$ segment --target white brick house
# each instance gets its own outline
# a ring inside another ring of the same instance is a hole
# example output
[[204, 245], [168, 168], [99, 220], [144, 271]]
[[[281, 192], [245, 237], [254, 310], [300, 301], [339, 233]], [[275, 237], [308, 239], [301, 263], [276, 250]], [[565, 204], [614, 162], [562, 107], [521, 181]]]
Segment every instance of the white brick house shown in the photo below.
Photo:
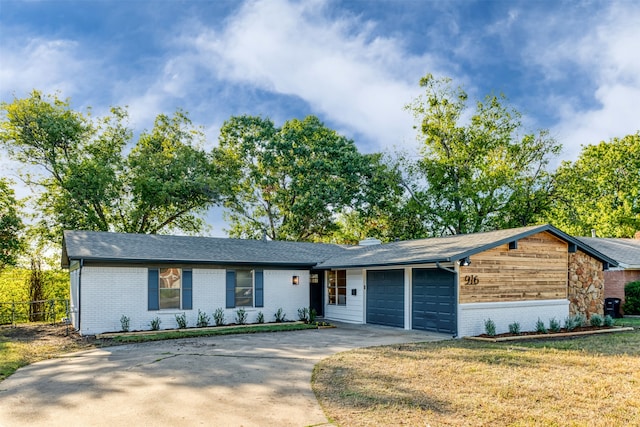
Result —
[[215, 309], [223, 309], [227, 323], [233, 323], [238, 309], [247, 311], [249, 323], [253, 323], [261, 311], [267, 322], [273, 320], [275, 311], [281, 308], [290, 320], [297, 320], [297, 309], [310, 306], [328, 320], [385, 325], [407, 329], [418, 329], [462, 336], [482, 333], [484, 320], [491, 318], [497, 325], [498, 333], [506, 331], [508, 324], [517, 321], [524, 330], [531, 330], [538, 318], [562, 320], [575, 310], [568, 289], [580, 289], [568, 276], [568, 258], [577, 251], [594, 260], [594, 277], [617, 262], [548, 224], [484, 233], [381, 244], [353, 246], [327, 244], [75, 231], [64, 232], [62, 265], [69, 268], [71, 279], [71, 321], [82, 335], [121, 330], [121, 316], [129, 317], [131, 330], [148, 330], [153, 319], [161, 319], [160, 329], [177, 328], [175, 315], [185, 313], [189, 326], [195, 326], [199, 311], [211, 317]]

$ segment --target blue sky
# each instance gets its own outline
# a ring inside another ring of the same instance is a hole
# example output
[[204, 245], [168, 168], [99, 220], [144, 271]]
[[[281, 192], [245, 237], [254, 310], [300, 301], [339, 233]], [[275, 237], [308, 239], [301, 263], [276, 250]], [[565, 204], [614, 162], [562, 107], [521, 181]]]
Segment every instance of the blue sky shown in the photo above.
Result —
[[[315, 114], [329, 126], [353, 139], [363, 152], [416, 148], [413, 119], [402, 107], [419, 94], [418, 80], [427, 73], [450, 77], [476, 100], [490, 93], [504, 93], [523, 116], [528, 130], [547, 129], [564, 147], [563, 159], [575, 160], [581, 146], [637, 132], [640, 128], [640, 2], [630, 0], [616, 1], [399, 1], [276, 0], [256, 1], [143, 1], [26, 1], [0, 0], [0, 101], [27, 96], [33, 88], [71, 98], [74, 108], [83, 110], [90, 105], [97, 116], [113, 105], [129, 106], [131, 126], [138, 131], [151, 128], [155, 115], [185, 109], [193, 121], [205, 129], [210, 147], [216, 144], [219, 127], [232, 115], [247, 114], [269, 116], [279, 125], [289, 119]], [[3, 175], [15, 176], [15, 166], [0, 152]], [[18, 187], [18, 193], [25, 196], [28, 191]]]

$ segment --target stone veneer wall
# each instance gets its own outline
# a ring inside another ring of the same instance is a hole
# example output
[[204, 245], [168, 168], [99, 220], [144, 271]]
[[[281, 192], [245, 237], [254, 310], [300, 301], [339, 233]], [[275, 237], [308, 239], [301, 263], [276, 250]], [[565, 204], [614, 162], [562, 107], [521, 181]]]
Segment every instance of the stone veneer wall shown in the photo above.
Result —
[[602, 267], [602, 263], [581, 251], [569, 254], [568, 293], [570, 315], [583, 314], [590, 318], [592, 314], [604, 315], [604, 300], [605, 296], [604, 287], [604, 276]]

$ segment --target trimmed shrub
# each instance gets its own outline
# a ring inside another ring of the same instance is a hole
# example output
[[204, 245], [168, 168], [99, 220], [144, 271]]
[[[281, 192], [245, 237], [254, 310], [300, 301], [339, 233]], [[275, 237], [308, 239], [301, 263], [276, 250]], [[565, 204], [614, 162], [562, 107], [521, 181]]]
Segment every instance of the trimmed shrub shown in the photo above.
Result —
[[235, 320], [237, 324], [242, 325], [246, 324], [247, 317], [247, 313], [245, 309], [241, 308], [237, 310], [236, 311], [236, 315]]
[[604, 323], [604, 317], [598, 314], [593, 314], [590, 319], [590, 325], [596, 327], [601, 327]]
[[549, 332], [548, 331], [543, 321], [539, 318], [538, 319], [536, 323], [536, 332], [541, 334], [545, 334]]
[[198, 312], [198, 316], [196, 326], [199, 327], [206, 327], [209, 325], [210, 319], [208, 315], [204, 312], [202, 312], [199, 308]]
[[160, 329], [161, 319], [158, 317], [153, 318], [150, 323], [151, 330], [152, 330], [156, 331]]
[[121, 327], [121, 331], [126, 332], [128, 332], [130, 328], [130, 319], [128, 316], [124, 315], [122, 315], [120, 319]]
[[520, 335], [521, 329], [519, 322], [515, 322], [508, 325], [509, 331], [512, 334], [516, 335]]
[[217, 308], [214, 312], [213, 314], [214, 322], [216, 326], [221, 326], [225, 324], [225, 316], [224, 309], [222, 308]]
[[625, 314], [633, 314], [637, 315], [640, 314], [640, 281], [634, 281], [636, 282], [631, 282], [625, 285], [625, 302], [623, 305], [623, 309]]
[[494, 321], [490, 319], [488, 319], [484, 321], [485, 332], [487, 335], [492, 337], [496, 335], [496, 326]]
[[551, 318], [549, 322], [549, 329], [553, 332], [558, 332], [561, 330], [561, 326], [560, 321], [554, 318]]
[[609, 315], [606, 315], [604, 319], [604, 326], [610, 327], [614, 325], [615, 321], [613, 317]]
[[183, 314], [176, 314], [175, 316], [176, 322], [178, 326], [179, 329], [185, 329], [187, 326], [187, 322], [186, 313], [181, 313]]

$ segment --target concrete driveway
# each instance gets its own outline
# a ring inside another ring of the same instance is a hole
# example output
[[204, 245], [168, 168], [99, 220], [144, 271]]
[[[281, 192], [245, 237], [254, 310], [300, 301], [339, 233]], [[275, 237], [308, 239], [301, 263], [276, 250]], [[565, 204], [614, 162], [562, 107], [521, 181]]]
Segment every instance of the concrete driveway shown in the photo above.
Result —
[[312, 368], [318, 361], [335, 353], [355, 348], [409, 342], [443, 340], [450, 336], [366, 325], [339, 324], [338, 328], [290, 332], [196, 338], [112, 347], [81, 352], [24, 367], [0, 384], [0, 426], [109, 426], [132, 425], [175, 426], [192, 425], [219, 426], [320, 426], [328, 423], [310, 387]]

